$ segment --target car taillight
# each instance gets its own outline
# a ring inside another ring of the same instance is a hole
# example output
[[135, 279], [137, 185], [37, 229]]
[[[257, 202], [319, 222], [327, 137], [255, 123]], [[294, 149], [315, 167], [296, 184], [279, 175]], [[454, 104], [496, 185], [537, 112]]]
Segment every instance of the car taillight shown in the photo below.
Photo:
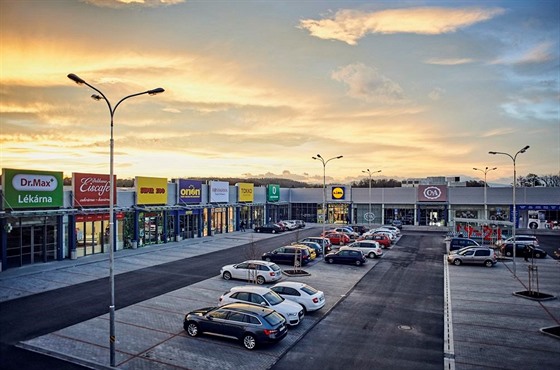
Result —
[[278, 332], [276, 331], [278, 330], [274, 330], [264, 329], [264, 334], [268, 336], [269, 336]]
[[312, 301], [315, 303], [318, 303], [319, 302], [318, 298], [315, 297], [315, 299], [314, 297]]
[[269, 272], [269, 276], [273, 276], [271, 277], [275, 276], [275, 272]]

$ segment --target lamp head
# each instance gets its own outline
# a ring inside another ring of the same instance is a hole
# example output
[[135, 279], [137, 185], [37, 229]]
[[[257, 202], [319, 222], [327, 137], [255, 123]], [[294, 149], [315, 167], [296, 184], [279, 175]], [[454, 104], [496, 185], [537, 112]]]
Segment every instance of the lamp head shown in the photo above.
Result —
[[342, 154], [341, 156], [335, 157], [338, 159], [343, 158]]
[[529, 150], [530, 146], [528, 145], [526, 146], [520, 150], [520, 153], [525, 153], [528, 148]]
[[161, 87], [151, 90], [149, 90], [148, 93], [150, 95], [155, 95], [160, 93], [164, 93], [162, 92], [166, 91], [162, 88]]
[[71, 73], [67, 75], [67, 77], [75, 82], [80, 85], [83, 84], [85, 84], [85, 81], [76, 75], [72, 73]]
[[92, 97], [91, 98], [97, 101], [104, 99], [99, 95], [95, 94], [94, 94], [90, 96]]
[[313, 156], [312, 159], [317, 160], [318, 160], [318, 158]]
[[321, 158], [323, 157], [319, 154], [317, 154], [318, 159], [319, 158]]
[[488, 154], [496, 155], [498, 153], [494, 151], [489, 151]]
[[473, 170], [480, 170], [478, 168], [474, 168], [473, 166]]
[[497, 167], [495, 167], [490, 170], [497, 170]]

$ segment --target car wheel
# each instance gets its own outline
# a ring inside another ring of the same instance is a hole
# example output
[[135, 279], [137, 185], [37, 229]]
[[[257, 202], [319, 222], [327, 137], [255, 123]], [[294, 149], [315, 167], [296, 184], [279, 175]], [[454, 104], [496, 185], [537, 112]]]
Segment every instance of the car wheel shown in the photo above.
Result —
[[276, 233], [276, 230], [272, 230], [271, 233], [274, 234]]
[[258, 276], [256, 280], [257, 284], [260, 285], [264, 284], [266, 282], [264, 277], [262, 276]]
[[262, 231], [259, 229], [255, 229], [256, 232], [259, 233]]
[[228, 280], [230, 280], [232, 277], [230, 272], [226, 271], [223, 274], [223, 279]]
[[362, 265], [362, 261], [358, 260], [355, 261], [356, 266], [361, 266]]
[[375, 253], [373, 252], [371, 252], [367, 255], [369, 256], [367, 257], [372, 259], [376, 257]]
[[197, 324], [193, 322], [189, 322], [187, 325], [186, 332], [187, 330], [188, 335], [192, 337], [196, 337], [199, 333], [199, 329]]
[[511, 257], [512, 256], [512, 252], [507, 251], [505, 254], [507, 255], [505, 256]]
[[493, 262], [491, 260], [487, 260], [486, 262], [485, 260], [485, 266], [487, 267], [491, 267], [493, 266]]
[[541, 258], [542, 257], [540, 252], [535, 252], [534, 256], [536, 257], [534, 258]]
[[249, 350], [252, 350], [257, 347], [256, 346], [257, 344], [256, 339], [253, 334], [245, 334], [243, 337], [243, 344], [245, 348]]
[[334, 262], [334, 259], [330, 258], [326, 260], [328, 261], [327, 262], [331, 264], [335, 263]]
[[462, 264], [462, 261], [459, 259], [455, 259], [453, 262], [454, 265], [458, 266]]

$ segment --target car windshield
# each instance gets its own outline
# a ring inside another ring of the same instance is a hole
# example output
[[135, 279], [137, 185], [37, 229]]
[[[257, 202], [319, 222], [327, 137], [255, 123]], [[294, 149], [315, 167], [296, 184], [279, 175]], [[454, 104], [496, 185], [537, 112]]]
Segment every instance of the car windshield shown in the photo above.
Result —
[[274, 311], [269, 314], [263, 317], [271, 326], [275, 326], [283, 322], [285, 320], [284, 319], [280, 314], [275, 311]]
[[307, 285], [305, 285], [300, 289], [309, 295], [313, 295], [317, 293], [319, 291], [314, 288]]
[[284, 301], [284, 299], [274, 291], [271, 291], [264, 294], [264, 298], [268, 301], [271, 306], [277, 305], [278, 304]]

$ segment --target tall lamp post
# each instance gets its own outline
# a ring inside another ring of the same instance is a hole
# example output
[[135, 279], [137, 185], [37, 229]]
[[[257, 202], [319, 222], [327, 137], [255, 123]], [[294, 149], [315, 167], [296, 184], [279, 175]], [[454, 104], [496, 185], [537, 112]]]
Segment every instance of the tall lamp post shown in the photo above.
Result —
[[366, 169], [368, 170], [362, 170], [363, 173], [367, 173], [369, 177], [369, 204], [368, 219], [367, 217], [368, 222], [368, 226], [371, 226], [372, 215], [371, 206], [372, 206], [371, 201], [371, 194], [372, 174], [374, 173], [378, 173], [382, 171], [380, 170], [371, 172], [370, 169]]
[[494, 170], [498, 169], [496, 168], [498, 167], [490, 168], [488, 166], [484, 168], [486, 169], [473, 168], [473, 170], [480, 171], [484, 173], [484, 220], [488, 220], [487, 198], [487, 173], [493, 170]]
[[518, 151], [512, 156], [511, 154], [503, 152], [489, 151], [489, 154], [495, 155], [498, 154], [505, 155], [511, 158], [513, 162], [513, 226], [512, 230], [513, 244], [513, 273], [516, 277], [516, 264], [515, 260], [516, 256], [516, 239], [515, 241], [516, 233], [516, 224], [517, 220], [516, 211], [516, 159], [518, 154], [527, 152], [525, 151], [531, 147], [528, 145]]
[[[326, 208], [326, 164], [332, 160], [344, 158], [343, 157], [342, 155], [335, 157], [330, 158], [326, 160], [319, 154], [318, 153], [316, 157], [312, 157], [312, 159], [317, 160], [318, 160], [322, 163], [323, 167], [323, 206], [322, 204], [323, 210], [323, 220], [322, 235], [324, 238], [325, 229], [326, 215], [327, 217]], [[325, 247], [323, 242], [323, 257], [325, 254]]]
[[68, 78], [80, 85], [85, 85], [96, 91], [100, 95], [94, 94], [91, 97], [95, 100], [105, 100], [109, 109], [110, 115], [110, 173], [109, 186], [110, 190], [109, 205], [109, 227], [110, 267], [109, 273], [110, 287], [110, 339], [110, 366], [115, 367], [115, 343], [116, 339], [115, 334], [115, 296], [114, 273], [114, 201], [115, 197], [114, 190], [115, 185], [114, 180], [114, 155], [113, 122], [114, 114], [118, 106], [125, 100], [137, 96], [146, 94], [153, 95], [164, 92], [164, 88], [158, 88], [126, 96], [117, 102], [114, 108], [104, 94], [98, 89], [76, 75], [71, 73], [67, 75]]

